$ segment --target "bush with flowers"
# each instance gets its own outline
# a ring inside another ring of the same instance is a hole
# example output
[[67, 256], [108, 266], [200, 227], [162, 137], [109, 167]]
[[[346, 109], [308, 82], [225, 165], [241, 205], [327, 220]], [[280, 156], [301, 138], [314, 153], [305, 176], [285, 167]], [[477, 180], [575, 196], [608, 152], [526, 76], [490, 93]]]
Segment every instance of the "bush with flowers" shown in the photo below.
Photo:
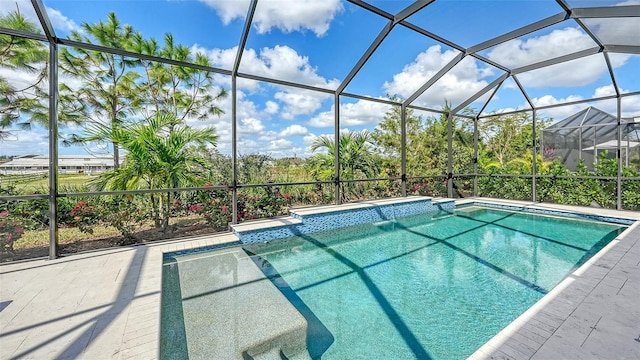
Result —
[[78, 201], [73, 207], [70, 211], [70, 216], [71, 218], [70, 225], [77, 226], [79, 230], [86, 233], [93, 234], [93, 226], [97, 224], [100, 219], [98, 212], [95, 206], [91, 204], [88, 200], [83, 199]]
[[0, 212], [0, 253], [9, 252], [13, 252], [13, 248], [14, 242], [20, 238], [24, 233], [24, 229], [18, 221], [8, 212], [10, 211], [4, 211]]

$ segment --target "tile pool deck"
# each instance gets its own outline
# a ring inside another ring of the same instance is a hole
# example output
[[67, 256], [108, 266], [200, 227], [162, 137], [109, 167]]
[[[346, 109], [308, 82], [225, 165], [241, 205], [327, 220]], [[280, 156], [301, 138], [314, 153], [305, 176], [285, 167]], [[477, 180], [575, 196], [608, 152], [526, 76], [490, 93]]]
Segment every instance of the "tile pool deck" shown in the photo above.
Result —
[[[236, 237], [230, 233], [220, 234], [74, 255], [54, 260], [37, 260], [0, 266], [0, 359], [153, 359], [158, 358], [162, 253], [236, 241]], [[536, 203], [482, 199], [472, 199], [459, 202], [477, 200], [573, 211], [584, 213], [632, 218], [638, 221], [510, 325], [470, 357], [474, 359], [494, 358], [499, 359], [597, 359], [640, 358], [640, 231], [640, 213]]]

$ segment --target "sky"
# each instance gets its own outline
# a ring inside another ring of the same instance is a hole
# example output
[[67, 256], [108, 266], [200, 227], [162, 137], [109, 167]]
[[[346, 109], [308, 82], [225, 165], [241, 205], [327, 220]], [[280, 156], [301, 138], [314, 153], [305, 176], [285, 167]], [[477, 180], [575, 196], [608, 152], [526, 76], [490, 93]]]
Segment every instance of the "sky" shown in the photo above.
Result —
[[[335, 90], [339, 87], [365, 51], [387, 23], [385, 19], [343, 0], [259, 0], [240, 66], [239, 72]], [[209, 57], [214, 66], [228, 70], [232, 69], [249, 4], [248, 0], [114, 0], [107, 1], [43, 0], [57, 36], [66, 37], [84, 23], [92, 24], [105, 19], [109, 12], [115, 12], [121, 23], [131, 25], [145, 36], [160, 39], [169, 31], [177, 42]], [[263, 153], [276, 157], [306, 157], [312, 154], [310, 146], [317, 136], [334, 133], [334, 96], [330, 94], [238, 78], [237, 130], [239, 154]], [[348, 85], [344, 92], [385, 100], [389, 94], [408, 98], [458, 54], [458, 50], [397, 24]], [[467, 48], [563, 11], [554, 0], [497, 0], [485, 1], [437, 0], [406, 20], [463, 48]], [[616, 94], [602, 52], [581, 59], [518, 74], [517, 78], [534, 104], [544, 106]], [[481, 56], [510, 69], [595, 47], [595, 43], [572, 18], [555, 25], [478, 52]], [[440, 110], [446, 101], [456, 107], [505, 73], [501, 69], [467, 55], [443, 77], [417, 98], [414, 104]], [[340, 96], [341, 130], [373, 130], [389, 109], [389, 105]], [[640, 18], [617, 18], [613, 19], [584, 19], [585, 24], [605, 43], [640, 46]], [[47, 154], [47, 129], [36, 128], [31, 131], [14, 131], [11, 141], [0, 142], [0, 155]], [[612, 53], [609, 59], [621, 93], [640, 91], [640, 55]], [[485, 112], [498, 112], [530, 108], [514, 80], [508, 78], [486, 107]], [[231, 96], [219, 103], [225, 114], [202, 122], [189, 121], [195, 127], [214, 126], [219, 137], [218, 149], [225, 154], [231, 151]], [[616, 114], [616, 99], [538, 111], [538, 115], [560, 120], [590, 105]], [[17, 4], [22, 14], [38, 22], [29, 0], [0, 0], [0, 15], [15, 10]], [[60, 154], [106, 154], [110, 151], [99, 143], [82, 147], [60, 147]], [[369, 0], [371, 4], [393, 15], [413, 2], [401, 0]], [[640, 4], [640, 0], [614, 1], [568, 0], [569, 6], [578, 7]], [[623, 116], [640, 116], [640, 95], [622, 99]], [[15, 83], [27, 83], [32, 75], [0, 69], [0, 75]], [[217, 86], [231, 89], [231, 77], [218, 74]], [[490, 92], [469, 106], [479, 112]], [[59, 128], [63, 136], [80, 131], [76, 128]], [[78, 81], [61, 74], [60, 80], [73, 86]], [[426, 117], [435, 114], [418, 112]]]

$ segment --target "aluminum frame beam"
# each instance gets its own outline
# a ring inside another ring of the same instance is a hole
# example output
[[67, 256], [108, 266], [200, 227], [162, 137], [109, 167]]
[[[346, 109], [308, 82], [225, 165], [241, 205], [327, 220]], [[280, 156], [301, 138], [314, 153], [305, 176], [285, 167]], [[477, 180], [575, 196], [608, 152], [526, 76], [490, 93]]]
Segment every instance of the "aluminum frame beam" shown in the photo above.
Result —
[[466, 54], [464, 53], [460, 53], [451, 60], [451, 61], [430, 78], [426, 83], [417, 90], [403, 102], [403, 106], [410, 104], [414, 101], [436, 82], [446, 74], [464, 58]]
[[587, 49], [583, 50], [569, 54], [546, 60], [517, 68], [512, 71], [512, 74], [518, 74], [554, 65], [586, 57], [600, 53], [603, 49], [600, 47], [594, 47]]
[[236, 55], [231, 73], [232, 112], [231, 127], [231, 133], [232, 141], [231, 145], [232, 151], [231, 157], [232, 165], [232, 223], [236, 225], [238, 216], [238, 208], [237, 203], [238, 195], [237, 191], [238, 179], [237, 148], [237, 74], [242, 59], [243, 53], [251, 27], [253, 18], [257, 5], [257, 0], [252, 0], [247, 11], [247, 15]]
[[403, 21], [409, 17], [435, 1], [436, 0], [417, 0], [412, 4], [405, 8], [395, 15], [393, 21], [395, 25]]
[[343, 92], [348, 85], [353, 79], [372, 55], [375, 51], [381, 44], [391, 31], [395, 25], [391, 19], [383, 28], [361, 57], [338, 87], [335, 93], [339, 94]]
[[59, 234], [58, 229], [58, 208], [57, 204], [58, 184], [58, 85], [58, 45], [52, 41], [49, 45], [49, 121], [48, 123], [49, 127], [48, 131], [49, 139], [49, 184], [49, 198], [48, 196], [49, 208], [48, 212], [49, 220], [49, 259], [53, 260], [58, 257], [58, 238]]
[[626, 45], [606, 44], [606, 43], [603, 45], [606, 52], [621, 53], [635, 54], [636, 55], [640, 54], [640, 46], [632, 45]]
[[482, 96], [487, 92], [493, 88], [496, 87], [503, 82], [509, 77], [509, 73], [505, 73], [486, 86], [471, 97], [462, 103], [452, 110], [453, 115], [458, 113], [458, 112], [466, 107]]
[[41, 0], [31, 0], [31, 2], [45, 34], [45, 35], [49, 42], [55, 43], [57, 38], [53, 27], [51, 23], [45, 7]]
[[0, 27], [0, 34], [4, 35], [15, 36], [40, 41], [47, 42], [49, 41], [47, 37], [41, 34], [33, 33], [14, 29], [8, 28]]
[[566, 12], [561, 12], [557, 14], [536, 22], [496, 37], [478, 44], [467, 49], [468, 54], [475, 53], [497, 45], [534, 32], [556, 24], [566, 20], [568, 16]]
[[578, 18], [582, 19], [587, 18], [617, 18], [640, 17], [640, 5], [627, 5], [623, 6], [598, 7], [578, 8], [571, 8], [571, 18]]

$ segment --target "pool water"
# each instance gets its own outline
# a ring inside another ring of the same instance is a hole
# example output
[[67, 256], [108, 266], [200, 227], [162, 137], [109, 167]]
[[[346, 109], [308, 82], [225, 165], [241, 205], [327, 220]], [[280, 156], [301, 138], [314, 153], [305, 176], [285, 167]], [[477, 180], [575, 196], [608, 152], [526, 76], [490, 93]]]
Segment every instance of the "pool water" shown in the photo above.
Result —
[[[538, 215], [470, 206], [459, 208], [452, 212], [439, 212], [300, 236], [270, 242], [243, 246], [244, 250], [308, 321], [307, 346], [312, 357], [326, 359], [465, 359], [558, 284], [564, 277], [587, 260], [626, 228], [615, 224]], [[176, 276], [163, 276], [163, 300], [161, 356], [171, 346], [185, 353], [191, 344], [170, 345], [168, 333], [189, 327], [189, 318], [180, 314], [174, 322], [165, 313], [165, 308], [174, 309], [180, 302], [180, 291], [173, 301], [167, 300], [173, 289], [182, 285], [183, 304], [185, 287]], [[192, 272], [207, 272], [206, 266], [217, 267], [211, 261], [191, 262]]]
[[315, 344], [311, 337], [308, 344], [312, 356], [327, 359], [428, 359], [457, 359], [466, 358], [558, 284], [566, 275], [617, 236], [625, 228], [614, 224], [575, 220], [474, 207], [460, 209], [453, 215], [446, 213], [416, 216], [392, 222], [365, 225], [245, 247], [245, 251], [255, 255], [257, 260], [271, 264], [271, 274], [278, 274], [333, 335], [334, 341], [330, 344]]

